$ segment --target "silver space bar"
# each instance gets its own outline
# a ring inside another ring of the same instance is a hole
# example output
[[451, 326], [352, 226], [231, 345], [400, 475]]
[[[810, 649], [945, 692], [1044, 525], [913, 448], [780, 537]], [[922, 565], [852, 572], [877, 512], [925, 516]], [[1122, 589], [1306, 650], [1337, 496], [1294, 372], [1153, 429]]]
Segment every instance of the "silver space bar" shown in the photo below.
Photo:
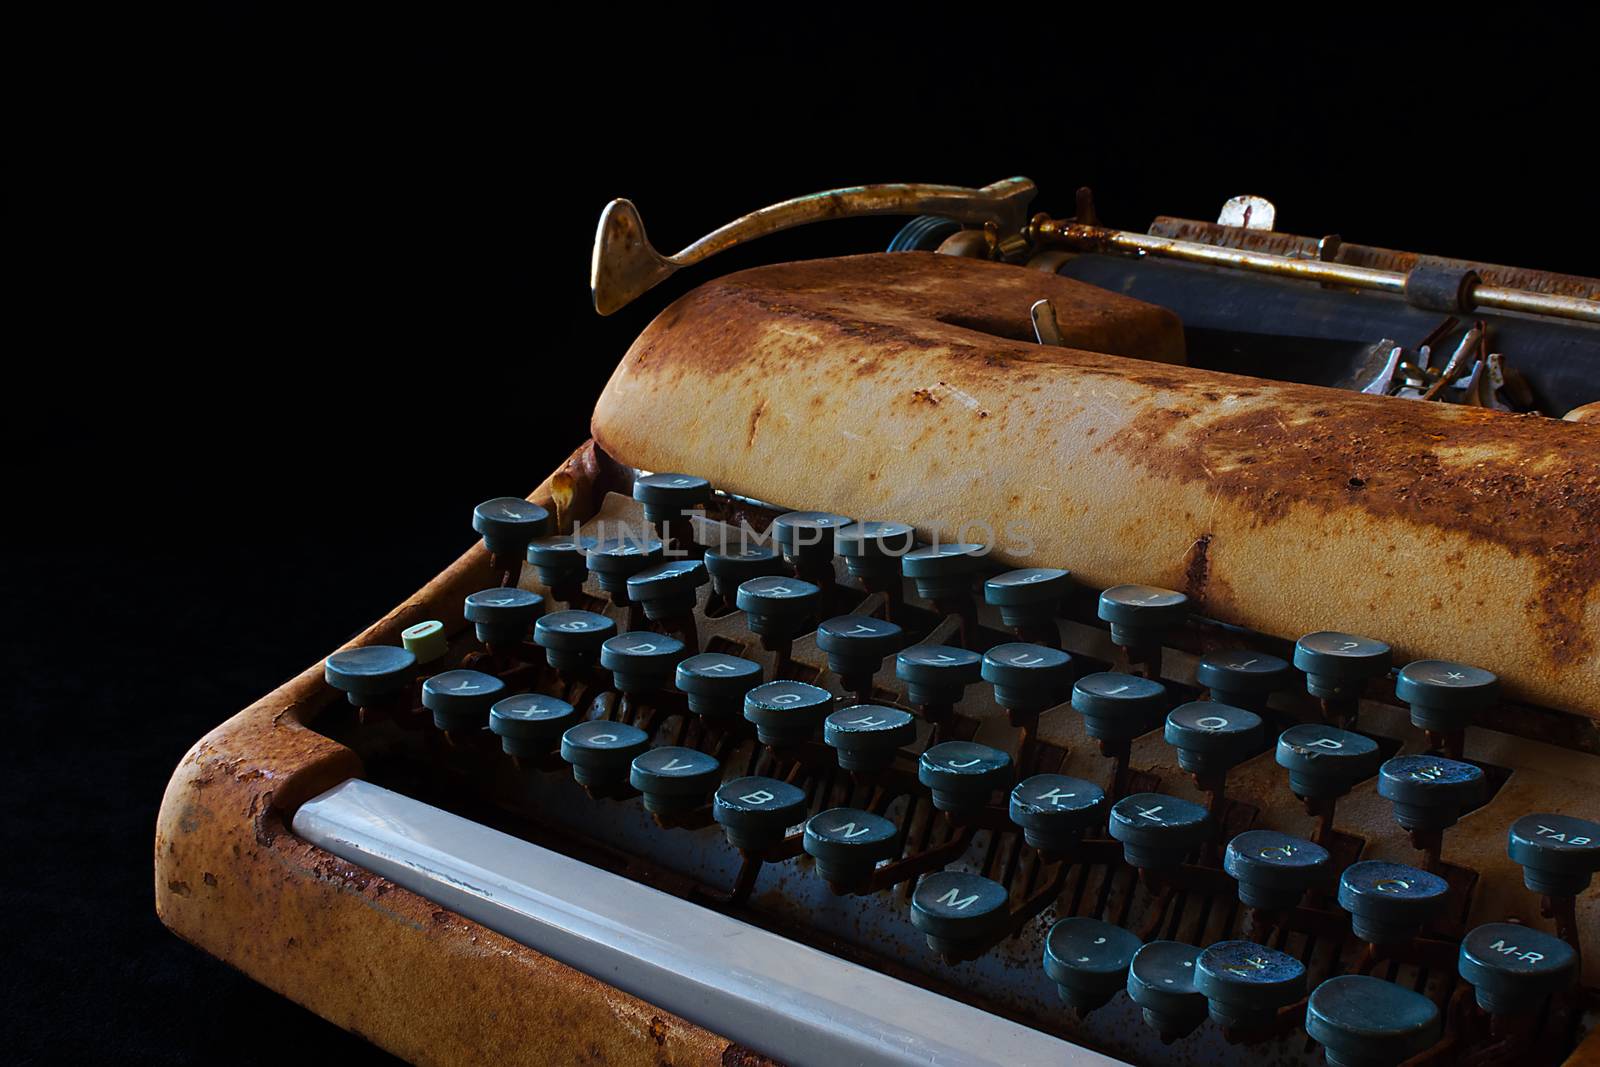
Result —
[[351, 779], [300, 807], [292, 826], [302, 838], [444, 907], [731, 1040], [797, 1067], [843, 1067], [847, 1065], [1112, 1064], [1113, 1060], [959, 1002], [862, 967], [366, 782]]

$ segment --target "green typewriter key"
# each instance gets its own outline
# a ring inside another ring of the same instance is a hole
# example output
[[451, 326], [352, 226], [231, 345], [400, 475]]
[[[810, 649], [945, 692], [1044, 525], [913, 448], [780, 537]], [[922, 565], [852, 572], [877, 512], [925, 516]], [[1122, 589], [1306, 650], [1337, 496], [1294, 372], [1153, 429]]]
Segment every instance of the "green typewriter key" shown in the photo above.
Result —
[[898, 652], [905, 640], [902, 628], [891, 622], [864, 615], [845, 615], [826, 620], [817, 627], [816, 646], [826, 654], [830, 670], [838, 676], [845, 687], [864, 696], [871, 687], [873, 677], [881, 667], [883, 659]]
[[1247, 1031], [1270, 1026], [1278, 1010], [1300, 999], [1306, 988], [1306, 969], [1299, 960], [1283, 952], [1250, 941], [1235, 940], [1219, 942], [1203, 950], [1196, 959], [1196, 988], [1206, 996], [1210, 1017], [1221, 1026]]
[[1600, 823], [1554, 813], [1539, 813], [1524, 816], [1516, 820], [1508, 831], [1508, 857], [1523, 867], [1525, 886], [1534, 892], [1555, 897], [1574, 897], [1586, 890], [1594, 873], [1600, 869]]
[[521, 559], [529, 542], [545, 533], [549, 511], [520, 497], [500, 497], [481, 503], [474, 509], [473, 529], [481, 535], [488, 550], [497, 557]]
[[899, 653], [896, 660], [896, 677], [907, 684], [908, 702], [919, 707], [955, 705], [963, 698], [966, 686], [980, 679], [984, 657], [972, 651], [951, 646], [935, 645], [914, 645]]
[[449, 644], [442, 622], [435, 620], [428, 620], [412, 625], [401, 632], [402, 642], [406, 650], [414, 655], [419, 666], [435, 662], [444, 656], [449, 652]]
[[565, 534], [556, 534], [530, 541], [526, 550], [526, 559], [534, 568], [539, 582], [552, 591], [560, 589], [565, 593], [571, 593], [584, 582], [588, 571], [586, 553], [598, 543], [595, 538]]
[[1337, 898], [1341, 907], [1351, 915], [1352, 931], [1356, 937], [1375, 945], [1405, 944], [1418, 935], [1425, 924], [1444, 905], [1449, 885], [1438, 876], [1414, 867], [1381, 861], [1363, 861], [1348, 866], [1341, 875]]
[[417, 660], [413, 653], [404, 648], [384, 645], [369, 645], [333, 653], [325, 660], [324, 677], [329, 685], [345, 694], [349, 703], [358, 707], [384, 696], [403, 691], [411, 682]]
[[1499, 698], [1498, 677], [1491, 672], [1467, 665], [1437, 660], [1422, 660], [1407, 664], [1399, 673], [1395, 689], [1397, 698], [1409, 704], [1412, 724], [1419, 728], [1437, 733], [1450, 733], [1466, 729], [1474, 716], [1495, 706]]
[[960, 814], [982, 809], [993, 792], [1010, 784], [1012, 780], [1012, 766], [1009, 754], [999, 749], [969, 741], [951, 741], [934, 745], [921, 755], [918, 766], [918, 781], [932, 791], [932, 800], [936, 810]]
[[634, 499], [642, 504], [645, 520], [659, 525], [681, 519], [687, 511], [710, 504], [712, 492], [710, 483], [702, 477], [675, 473], [658, 473], [639, 477], [635, 480], [632, 493]]
[[568, 610], [543, 616], [536, 621], [534, 628], [534, 643], [545, 649], [548, 663], [555, 670], [568, 673], [580, 672], [589, 669], [596, 663], [604, 643], [617, 633], [616, 622], [607, 616], [584, 610]]
[[1125, 986], [1130, 962], [1141, 946], [1138, 936], [1125, 929], [1090, 917], [1069, 917], [1056, 922], [1047, 935], [1043, 958], [1044, 970], [1057, 987], [1061, 1000], [1082, 1016], [1104, 1005], [1117, 991]]
[[584, 550], [585, 559], [589, 571], [594, 574], [601, 589], [616, 599], [626, 599], [628, 578], [652, 566], [664, 556], [664, 545], [658, 538], [631, 536], [603, 538]]
[[999, 609], [1004, 625], [1014, 628], [1027, 628], [1051, 623], [1059, 610], [1061, 600], [1071, 588], [1071, 577], [1067, 570], [1055, 568], [1028, 568], [1010, 571], [989, 579], [984, 583], [984, 595], [986, 603]]
[[1010, 917], [1007, 888], [992, 880], [972, 873], [952, 871], [938, 871], [923, 877], [912, 893], [910, 918], [912, 923], [923, 934], [929, 947], [950, 961], [966, 959], [1006, 929]]
[[1141, 1009], [1144, 1022], [1157, 1030], [1164, 1041], [1176, 1040], [1192, 1032], [1207, 1015], [1206, 997], [1195, 986], [1195, 962], [1200, 950], [1194, 946], [1174, 941], [1154, 941], [1145, 944], [1134, 953], [1129, 966], [1126, 988], [1129, 999]]
[[1152, 793], [1140, 793], [1123, 798], [1111, 807], [1109, 830], [1111, 837], [1123, 844], [1125, 862], [1136, 868], [1157, 870], [1176, 866], [1211, 837], [1212, 825], [1208, 811], [1202, 806], [1171, 796]]
[[685, 647], [682, 641], [672, 637], [647, 631], [633, 631], [610, 638], [601, 645], [600, 662], [602, 667], [612, 672], [615, 688], [627, 695], [646, 695], [669, 689], [677, 663], [684, 658]]
[[996, 703], [1011, 711], [1029, 713], [1039, 712], [1063, 702], [1070, 690], [1072, 662], [1069, 654], [1046, 646], [1028, 643], [1007, 643], [992, 648], [983, 656], [981, 677], [993, 685]]
[[1023, 830], [1026, 843], [1037, 849], [1060, 852], [1069, 852], [1089, 829], [1105, 824], [1106, 795], [1100, 787], [1083, 780], [1057, 774], [1038, 774], [1025, 779], [1014, 787], [1009, 797], [1008, 812], [1010, 820]]
[[695, 809], [704, 803], [719, 783], [721, 776], [721, 764], [717, 759], [696, 749], [676, 746], [649, 749], [632, 759], [629, 783], [642, 794], [644, 807], [653, 814], [670, 814]]
[[814, 735], [824, 720], [834, 709], [834, 696], [825, 689], [797, 681], [779, 680], [758, 686], [748, 691], [744, 699], [744, 718], [756, 725], [758, 739], [763, 745], [782, 745], [804, 742]]
[[1271, 830], [1250, 830], [1237, 835], [1229, 842], [1224, 857], [1224, 869], [1237, 883], [1239, 900], [1247, 906], [1270, 910], [1286, 910], [1296, 906], [1305, 892], [1328, 878], [1330, 856], [1326, 849], [1308, 840]]
[[1288, 770], [1291, 792], [1300, 797], [1313, 800], [1332, 800], [1344, 796], [1357, 783], [1375, 774], [1382, 759], [1375, 741], [1366, 736], [1326, 724], [1314, 723], [1294, 726], [1279, 735], [1275, 757], [1278, 764]]
[[723, 784], [713, 797], [713, 817], [722, 828], [730, 845], [745, 852], [760, 855], [783, 842], [789, 828], [802, 822], [808, 804], [805, 792], [794, 785], [772, 778], [752, 776], [735, 779]]
[[1113, 587], [1102, 593], [1098, 605], [1098, 618], [1110, 624], [1111, 638], [1115, 644], [1128, 649], [1158, 648], [1163, 644], [1167, 631], [1182, 626], [1189, 616], [1189, 599], [1184, 593], [1143, 585], [1127, 584]]
[[560, 757], [571, 766], [574, 780], [586, 787], [606, 787], [622, 783], [628, 774], [632, 760], [646, 750], [649, 738], [643, 731], [630, 725], [602, 720], [592, 720], [572, 726], [561, 736]]
[[1213, 701], [1261, 713], [1272, 693], [1286, 689], [1293, 683], [1293, 673], [1289, 663], [1278, 657], [1250, 651], [1236, 650], [1211, 654], [1201, 658], [1196, 667], [1195, 675], [1197, 684], [1207, 689]]
[[1392, 758], [1379, 768], [1378, 794], [1391, 801], [1396, 820], [1404, 829], [1420, 831], [1443, 830], [1455, 824], [1460, 815], [1482, 803], [1485, 798], [1486, 786], [1482, 770], [1473, 764], [1427, 755], [1410, 755]]
[[707, 576], [703, 563], [696, 559], [681, 559], [654, 564], [626, 579], [627, 599], [642, 606], [649, 620], [671, 620], [691, 615], [696, 605], [698, 587], [706, 583]]
[[1385, 675], [1391, 666], [1391, 648], [1383, 642], [1341, 632], [1320, 631], [1303, 636], [1297, 641], [1293, 658], [1294, 666], [1306, 674], [1308, 692], [1315, 697], [1328, 700], [1353, 699], [1359, 695], [1366, 682]]
[[803, 850], [814, 859], [818, 874], [832, 886], [842, 890], [857, 889], [868, 880], [879, 862], [892, 859], [899, 854], [901, 844], [899, 829], [891, 820], [864, 810], [848, 808], [835, 808], [818, 814], [805, 822]]
[[773, 521], [770, 531], [774, 542], [787, 560], [798, 566], [811, 567], [831, 561], [835, 553], [837, 531], [851, 525], [853, 520], [848, 517], [826, 512], [807, 511], [803, 512], [790, 512], [779, 516]]
[[1209, 701], [1197, 701], [1182, 705], [1168, 714], [1164, 730], [1164, 740], [1177, 750], [1178, 763], [1181, 769], [1197, 776], [1221, 775], [1259, 750], [1263, 739], [1262, 719], [1252, 712]]
[[422, 704], [432, 712], [435, 726], [443, 731], [463, 731], [483, 728], [487, 723], [491, 706], [504, 695], [505, 685], [499, 678], [479, 671], [459, 669], [435, 675], [424, 682], [422, 689]]
[[735, 716], [740, 712], [745, 694], [760, 682], [762, 671], [760, 664], [750, 660], [721, 653], [704, 653], [682, 660], [676, 667], [675, 681], [677, 688], [685, 694], [689, 710], [695, 714], [713, 717]]
[[475, 624], [475, 636], [486, 645], [518, 645], [528, 636], [530, 627], [543, 610], [544, 599], [537, 594], [515, 587], [499, 587], [474, 593], [465, 598], [464, 617]]
[[824, 742], [836, 751], [838, 764], [842, 770], [867, 772], [881, 770], [890, 765], [897, 751], [916, 740], [915, 719], [905, 711], [877, 705], [858, 704], [835, 712], [824, 720]]
[[1315, 989], [1308, 1000], [1305, 1024], [1307, 1035], [1324, 1046], [1328, 1067], [1393, 1067], [1434, 1045], [1440, 1031], [1439, 1011], [1432, 999], [1422, 994], [1369, 975], [1349, 974], [1327, 979]]
[[569, 728], [576, 723], [579, 714], [571, 704], [546, 694], [528, 693], [507, 697], [496, 702], [490, 709], [489, 729], [500, 738], [504, 753], [518, 757], [530, 757], [542, 754]]
[[1561, 939], [1536, 929], [1509, 923], [1490, 923], [1475, 928], [1462, 940], [1458, 961], [1459, 976], [1473, 986], [1479, 1006], [1494, 1015], [1515, 1014], [1537, 1008], [1547, 997], [1570, 986], [1576, 970], [1577, 956], [1571, 946]]
[[1087, 735], [1110, 744], [1130, 741], [1153, 727], [1167, 698], [1166, 689], [1160, 682], [1134, 675], [1114, 672], [1103, 672], [1084, 676], [1073, 688], [1071, 702], [1073, 709], [1083, 716]]
[[917, 548], [905, 554], [901, 560], [902, 573], [914, 582], [918, 595], [927, 600], [940, 601], [969, 595], [972, 585], [988, 551], [987, 546], [973, 543], [949, 543]]

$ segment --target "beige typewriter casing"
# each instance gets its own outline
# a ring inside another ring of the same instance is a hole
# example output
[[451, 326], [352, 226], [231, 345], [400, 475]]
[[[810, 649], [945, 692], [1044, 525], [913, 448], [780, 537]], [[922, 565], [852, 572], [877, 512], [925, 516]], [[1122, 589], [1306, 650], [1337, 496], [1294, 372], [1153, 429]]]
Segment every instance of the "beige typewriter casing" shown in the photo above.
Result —
[[[1003, 561], [1067, 566], [1090, 587], [1135, 580], [1187, 590], [1205, 615], [1281, 637], [1327, 626], [1390, 640], [1399, 656], [1433, 655], [1477, 662], [1502, 674], [1512, 699], [1498, 721], [1470, 731], [1468, 755], [1516, 769], [1494, 800], [1450, 832], [1447, 858], [1480, 872], [1474, 917], [1540, 919], [1503, 844], [1508, 811], [1553, 810], [1600, 819], [1595, 718], [1600, 718], [1600, 607], [1594, 590], [1600, 529], [1600, 428], [1241, 378], [1181, 367], [1182, 335], [1170, 314], [1024, 268], [914, 253], [763, 267], [705, 284], [666, 309], [632, 347], [596, 408], [594, 436], [531, 494], [566, 529], [597, 512], [608, 489], [626, 489], [627, 468], [692, 470], [721, 488], [777, 504], [914, 522], [926, 534], [945, 521], [1030, 519], [1031, 549]], [[415, 1063], [764, 1064], [770, 1060], [447, 911], [296, 838], [288, 823], [298, 804], [363, 771], [358, 758], [308, 725], [338, 699], [317, 664], [213, 730], [183, 758], [167, 790], [156, 829], [156, 903], [161, 919], [182, 937], [337, 1024]], [[496, 581], [481, 543], [350, 644], [398, 643], [401, 629], [432, 617], [459, 635], [463, 597]], [[1403, 861], [1402, 840], [1369, 785], [1340, 807], [1340, 825]], [[1028, 305], [1043, 296], [1056, 304], [1070, 349], [1029, 343]], [[1588, 985], [1600, 970], [1600, 904], [1592, 890], [1579, 903]], [[1247, 780], [1229, 790], [1289, 800], [1281, 781]], [[1600, 1063], [1593, 1035], [1570, 1063]]]

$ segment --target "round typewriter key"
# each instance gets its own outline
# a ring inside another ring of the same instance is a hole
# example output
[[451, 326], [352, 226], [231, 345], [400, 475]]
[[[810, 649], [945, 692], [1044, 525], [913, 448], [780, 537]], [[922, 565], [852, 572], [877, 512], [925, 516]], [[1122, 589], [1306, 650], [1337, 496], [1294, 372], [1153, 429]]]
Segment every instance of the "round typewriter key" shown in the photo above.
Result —
[[1576, 968], [1576, 955], [1571, 946], [1559, 938], [1535, 929], [1510, 923], [1490, 923], [1472, 929], [1462, 941], [1458, 961], [1458, 974], [1474, 988], [1479, 1006], [1492, 1014], [1511, 1014], [1535, 1008], [1551, 994], [1571, 984]]
[[721, 764], [712, 756], [696, 749], [676, 746], [651, 749], [636, 756], [631, 763], [629, 783], [642, 794], [644, 806], [649, 812], [665, 814], [693, 809], [701, 804], [717, 785], [721, 776]]
[[1101, 788], [1089, 782], [1058, 774], [1037, 774], [1020, 782], [1011, 791], [1008, 810], [1011, 821], [1022, 829], [1027, 844], [1040, 850], [1067, 851], [1079, 841], [1088, 829], [1104, 824], [1106, 796]]
[[1438, 1008], [1429, 997], [1381, 979], [1366, 975], [1350, 974], [1327, 979], [1314, 990], [1308, 1001], [1305, 1025], [1308, 1036], [1324, 1046], [1328, 1067], [1392, 1067], [1430, 1047], [1437, 1039], [1440, 1029]]
[[422, 684], [422, 704], [432, 712], [435, 727], [447, 731], [481, 729], [486, 724], [491, 706], [504, 695], [505, 685], [498, 677], [474, 670], [456, 669], [432, 676]]
[[895, 752], [916, 739], [915, 719], [903, 710], [875, 705], [860, 704], [845, 708], [828, 716], [824, 722], [824, 742], [835, 749], [840, 769], [854, 771], [874, 771], [890, 766]]
[[402, 690], [410, 684], [417, 660], [413, 653], [404, 648], [385, 645], [368, 645], [336, 652], [325, 659], [324, 676], [328, 684], [346, 694], [350, 703], [360, 706], [363, 701]]
[[1098, 604], [1098, 618], [1110, 624], [1112, 641], [1123, 648], [1142, 648], [1161, 645], [1166, 630], [1183, 625], [1189, 614], [1189, 599], [1182, 593], [1143, 585], [1127, 584], [1108, 589], [1101, 594]]
[[686, 695], [689, 710], [696, 714], [718, 717], [734, 715], [740, 711], [745, 693], [760, 682], [762, 670], [760, 664], [753, 661], [721, 653], [702, 653], [679, 662], [676, 668], [676, 687]]
[[1441, 830], [1454, 825], [1460, 815], [1481, 803], [1485, 796], [1485, 780], [1482, 770], [1475, 765], [1430, 755], [1410, 755], [1393, 758], [1379, 767], [1378, 794], [1391, 801], [1397, 822], [1407, 830]]
[[449, 646], [442, 622], [435, 620], [427, 620], [410, 626], [401, 632], [401, 639], [405, 649], [415, 655], [417, 664], [422, 665], [434, 662], [448, 653]]
[[647, 618], [653, 620], [672, 619], [692, 613], [697, 601], [697, 590], [707, 579], [703, 563], [696, 559], [679, 559], [655, 564], [629, 577], [626, 582], [628, 600], [641, 604]]
[[987, 546], [973, 543], [948, 543], [913, 549], [901, 558], [902, 574], [914, 581], [919, 596], [930, 601], [966, 595], [988, 551]]
[[1247, 906], [1275, 910], [1288, 909], [1296, 906], [1306, 890], [1323, 881], [1329, 873], [1329, 853], [1321, 846], [1309, 840], [1270, 830], [1250, 830], [1235, 836], [1228, 844], [1224, 858], [1224, 870], [1237, 881], [1239, 900]]
[[1351, 915], [1353, 934], [1364, 941], [1381, 945], [1406, 943], [1417, 935], [1425, 923], [1443, 905], [1449, 887], [1441, 877], [1413, 867], [1381, 861], [1363, 861], [1348, 866], [1341, 875], [1338, 891], [1338, 903]]
[[1308, 691], [1312, 696], [1325, 699], [1334, 699], [1357, 695], [1368, 680], [1383, 676], [1391, 668], [1391, 647], [1383, 642], [1340, 632], [1320, 631], [1305, 635], [1297, 641], [1293, 657], [1294, 666], [1306, 674]]
[[879, 862], [894, 858], [900, 851], [899, 829], [891, 820], [864, 810], [848, 808], [834, 808], [812, 817], [804, 825], [803, 850], [815, 859], [817, 873], [833, 886], [855, 887], [867, 879]]
[[925, 935], [928, 946], [935, 951], [948, 956], [963, 956], [1003, 931], [1010, 917], [1007, 890], [997, 882], [975, 874], [953, 871], [938, 871], [927, 875], [916, 886], [911, 899], [911, 923]]
[[1013, 628], [1045, 624], [1053, 620], [1059, 608], [1062, 597], [1069, 591], [1071, 583], [1070, 574], [1067, 570], [1055, 568], [1028, 568], [1010, 571], [989, 579], [984, 584], [985, 602], [999, 609], [1003, 624]]
[[520, 558], [530, 540], [544, 534], [549, 514], [545, 508], [521, 498], [513, 497], [499, 497], [480, 504], [474, 510], [473, 529], [481, 535], [488, 550], [498, 556], [513, 555]]
[[578, 714], [571, 704], [544, 694], [528, 693], [507, 697], [496, 702], [490, 709], [489, 729], [501, 738], [503, 751], [512, 756], [533, 756], [542, 753], [556, 739], [577, 721]]
[[582, 585], [588, 570], [585, 553], [597, 544], [594, 538], [564, 534], [557, 534], [529, 541], [526, 551], [526, 559], [534, 566], [537, 578], [546, 588], [553, 589], [559, 586]]
[[1185, 703], [1168, 714], [1164, 730], [1164, 741], [1177, 749], [1179, 768], [1196, 775], [1221, 774], [1254, 754], [1261, 746], [1263, 736], [1262, 721], [1256, 714], [1242, 709], [1207, 701]]
[[634, 534], [607, 538], [598, 541], [584, 550], [587, 567], [594, 574], [601, 589], [610, 594], [626, 594], [628, 578], [652, 566], [664, 556], [664, 545], [659, 539]]
[[951, 741], [934, 745], [920, 756], [918, 768], [918, 780], [932, 791], [933, 804], [937, 810], [957, 813], [981, 809], [995, 790], [1009, 785], [1012, 779], [1011, 757], [1005, 751], [969, 741]]
[[713, 800], [713, 818], [722, 827], [729, 844], [743, 851], [761, 853], [781, 843], [790, 827], [802, 821], [808, 805], [805, 792], [796, 786], [776, 779], [752, 776], [735, 779], [724, 784], [716, 791]]
[[981, 676], [994, 686], [996, 703], [1008, 710], [1023, 712], [1042, 711], [1063, 702], [1071, 684], [1071, 657], [1067, 653], [1041, 645], [1026, 643], [1008, 643], [994, 647], [983, 657]]
[[647, 631], [633, 631], [610, 638], [601, 645], [600, 662], [602, 667], [612, 671], [615, 687], [624, 694], [648, 694], [669, 688], [676, 664], [683, 658], [685, 647], [682, 641], [672, 637]]
[[1562, 814], [1541, 813], [1522, 816], [1510, 826], [1508, 841], [1508, 857], [1523, 866], [1525, 886], [1534, 892], [1552, 896], [1576, 896], [1587, 888], [1594, 873], [1600, 869], [1600, 824]]
[[657, 473], [636, 478], [633, 488], [633, 498], [642, 504], [646, 521], [658, 523], [680, 518], [686, 511], [706, 505], [711, 500], [711, 486], [707, 480], [697, 476], [674, 473]]
[[1375, 742], [1366, 736], [1329, 725], [1315, 723], [1293, 726], [1279, 735], [1276, 751], [1276, 762], [1289, 771], [1290, 790], [1298, 796], [1309, 799], [1335, 799], [1348, 793], [1354, 784], [1375, 774], [1382, 757]]
[[835, 553], [835, 538], [839, 530], [852, 524], [853, 519], [832, 513], [812, 512], [789, 512], [774, 519], [770, 530], [773, 540], [785, 557], [793, 561], [809, 563], [830, 561]]
[[1286, 688], [1292, 683], [1293, 675], [1289, 663], [1275, 656], [1242, 650], [1208, 654], [1198, 662], [1195, 674], [1197, 684], [1209, 690], [1212, 700], [1238, 707], [1259, 708], [1272, 693]]
[[1070, 917], [1058, 921], [1051, 927], [1045, 942], [1043, 961], [1045, 972], [1056, 985], [1061, 1000], [1080, 1014], [1086, 1014], [1105, 1004], [1114, 993], [1125, 986], [1129, 966], [1134, 955], [1142, 947], [1138, 937], [1126, 929], [1089, 917]]
[[1207, 1016], [1206, 998], [1195, 987], [1195, 962], [1200, 950], [1194, 946], [1174, 941], [1154, 941], [1145, 944], [1134, 953], [1129, 966], [1126, 988], [1130, 1000], [1141, 1009], [1145, 1022], [1157, 1030], [1164, 1040], [1174, 1040], [1189, 1033]]
[[703, 560], [714, 590], [725, 599], [731, 599], [740, 585], [755, 578], [781, 575], [785, 567], [776, 549], [760, 545], [732, 544], [705, 551]]
[[879, 670], [885, 657], [896, 653], [905, 641], [902, 628], [891, 622], [865, 615], [844, 615], [824, 621], [816, 630], [816, 646], [827, 654], [829, 669], [848, 684], [864, 677], [866, 685], [870, 685], [871, 676]]
[[1090, 737], [1109, 742], [1130, 740], [1150, 730], [1154, 725], [1167, 698], [1165, 687], [1159, 682], [1138, 676], [1113, 672], [1086, 675], [1073, 686], [1071, 706], [1084, 717], [1086, 731]]
[[747, 613], [747, 627], [755, 634], [779, 639], [790, 638], [808, 628], [820, 601], [819, 586], [796, 578], [773, 576], [749, 580], [739, 586], [736, 595], [736, 606]]
[[819, 687], [795, 681], [781, 680], [766, 683], [749, 690], [744, 696], [744, 717], [757, 726], [757, 738], [762, 744], [775, 745], [799, 743], [812, 737], [825, 718], [833, 711], [834, 695]]
[[1137, 868], [1160, 869], [1179, 865], [1186, 855], [1198, 848], [1210, 838], [1212, 827], [1209, 814], [1204, 807], [1172, 796], [1152, 793], [1140, 793], [1123, 798], [1111, 807], [1109, 830], [1111, 837], [1123, 843], [1125, 861]]
[[1210, 1017], [1220, 1025], [1247, 1030], [1270, 1025], [1278, 1009], [1297, 1001], [1304, 993], [1307, 975], [1303, 964], [1293, 956], [1254, 942], [1236, 940], [1219, 942], [1203, 950], [1196, 959], [1196, 988], [1206, 996]]
[[839, 530], [835, 538], [836, 553], [844, 559], [849, 573], [856, 578], [891, 578], [900, 576], [900, 558], [914, 547], [915, 533], [912, 527], [904, 523], [881, 521], [864, 521], [854, 523]]
[[634, 758], [646, 750], [649, 738], [643, 731], [630, 725], [603, 720], [590, 720], [571, 727], [561, 736], [560, 757], [571, 766], [574, 779], [583, 786], [606, 786], [623, 782]]
[[605, 642], [617, 633], [616, 623], [607, 616], [583, 610], [569, 610], [545, 615], [537, 620], [534, 626], [534, 643], [545, 649], [548, 665], [559, 671], [579, 671], [591, 667], [595, 662]]
[[962, 699], [966, 685], [979, 681], [983, 657], [969, 650], [944, 645], [914, 645], [899, 653], [896, 660], [896, 677], [907, 684], [908, 703], [919, 706], [956, 704]]
[[1464, 729], [1475, 715], [1494, 707], [1499, 697], [1498, 679], [1495, 674], [1472, 666], [1439, 660], [1422, 660], [1407, 664], [1399, 673], [1395, 689], [1397, 698], [1410, 705], [1412, 723], [1419, 728], [1443, 733]]
[[464, 617], [475, 624], [475, 633], [479, 641], [488, 644], [520, 644], [527, 636], [531, 625], [542, 611], [544, 600], [540, 595], [516, 587], [499, 587], [474, 593], [465, 598]]

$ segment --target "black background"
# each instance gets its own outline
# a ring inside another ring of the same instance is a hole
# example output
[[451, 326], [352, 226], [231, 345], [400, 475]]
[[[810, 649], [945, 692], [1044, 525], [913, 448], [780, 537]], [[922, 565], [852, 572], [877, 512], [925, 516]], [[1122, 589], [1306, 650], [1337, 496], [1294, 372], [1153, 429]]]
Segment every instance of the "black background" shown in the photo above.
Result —
[[31, 93], [25, 117], [41, 148], [22, 157], [35, 192], [9, 203], [19, 313], [41, 328], [15, 350], [6, 444], [18, 507], [8, 524], [6, 670], [11, 756], [3, 813], [13, 861], [5, 890], [13, 940], [5, 976], [9, 1059], [277, 1062], [287, 1046], [351, 1063], [376, 1053], [170, 936], [152, 913], [151, 846], [155, 811], [171, 768], [200, 734], [313, 661], [419, 587], [470, 543], [469, 508], [486, 496], [526, 493], [584, 437], [592, 401], [633, 335], [672, 297], [712, 274], [770, 260], [881, 248], [899, 222], [847, 221], [776, 237], [674, 279], [610, 320], [592, 313], [586, 278], [595, 218], [614, 195], [634, 199], [658, 248], [671, 252], [735, 215], [789, 196], [844, 184], [914, 180], [976, 185], [1024, 173], [1041, 186], [1038, 208], [1068, 215], [1076, 185], [1093, 185], [1105, 222], [1141, 230], [1156, 213], [1211, 218], [1228, 195], [1256, 191], [1278, 202], [1280, 229], [1592, 275], [1594, 110], [1586, 32], [1555, 26], [1473, 33], [1390, 19], [1363, 26], [1326, 15], [1278, 36], [1221, 20], [1173, 24], [1150, 7], [1126, 25], [1093, 24], [1075, 9], [901, 10], [878, 26], [849, 8], [722, 9], [657, 16], [543, 11], [532, 21], [392, 13], [331, 21], [238, 4], [212, 7], [174, 36], [132, 46], [70, 103], [51, 92]]

